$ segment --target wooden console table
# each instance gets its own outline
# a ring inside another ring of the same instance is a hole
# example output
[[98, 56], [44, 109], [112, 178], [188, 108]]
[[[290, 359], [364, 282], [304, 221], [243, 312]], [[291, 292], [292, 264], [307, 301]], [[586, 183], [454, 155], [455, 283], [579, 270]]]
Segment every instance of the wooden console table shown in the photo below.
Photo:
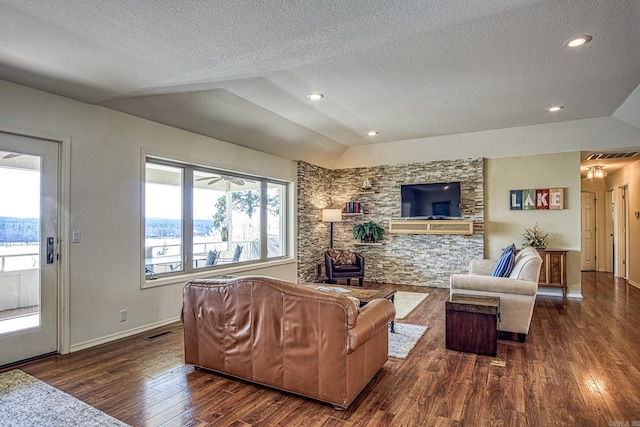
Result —
[[542, 262], [539, 281], [539, 286], [561, 288], [563, 297], [563, 304], [565, 307], [567, 302], [566, 263], [566, 258], [567, 250], [553, 249], [537, 249], [542, 258]]

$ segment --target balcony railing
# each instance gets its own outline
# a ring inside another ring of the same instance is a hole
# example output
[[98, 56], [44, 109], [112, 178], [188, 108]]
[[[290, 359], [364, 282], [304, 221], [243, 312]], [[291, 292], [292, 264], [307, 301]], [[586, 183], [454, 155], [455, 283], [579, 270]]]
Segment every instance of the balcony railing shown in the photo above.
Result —
[[31, 268], [33, 269], [22, 270], [6, 271], [0, 272], [0, 312], [22, 308], [36, 306], [40, 304], [39, 280], [39, 269]]
[[39, 253], [35, 252], [30, 252], [28, 253], [4, 254], [0, 254], [0, 272], [11, 271], [34, 269], [39, 269]]
[[[254, 246], [259, 242], [249, 241], [229, 241], [225, 242], [210, 240], [201, 240], [193, 244], [193, 268], [201, 268], [206, 266], [206, 262], [209, 251], [216, 251], [217, 256], [215, 265], [227, 264], [257, 259], [259, 248]], [[145, 247], [145, 271], [147, 276], [152, 277], [158, 274], [181, 270], [184, 256], [181, 252], [181, 245], [177, 243], [160, 243], [146, 246]], [[240, 247], [240, 255], [237, 260], [233, 258], [234, 252], [239, 245]]]

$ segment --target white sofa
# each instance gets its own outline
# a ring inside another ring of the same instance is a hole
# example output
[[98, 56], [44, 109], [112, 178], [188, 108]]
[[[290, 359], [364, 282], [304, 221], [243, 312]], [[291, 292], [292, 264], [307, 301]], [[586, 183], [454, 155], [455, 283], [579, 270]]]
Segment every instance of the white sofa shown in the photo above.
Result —
[[542, 259], [535, 248], [527, 247], [520, 251], [516, 256], [513, 268], [508, 277], [493, 277], [492, 272], [498, 260], [471, 260], [469, 274], [453, 274], [450, 279], [450, 294], [463, 294], [483, 296], [492, 296], [500, 298], [500, 319], [498, 325], [498, 329], [502, 338], [513, 339], [513, 334], [517, 334], [517, 340], [523, 343], [528, 333], [537, 292]]

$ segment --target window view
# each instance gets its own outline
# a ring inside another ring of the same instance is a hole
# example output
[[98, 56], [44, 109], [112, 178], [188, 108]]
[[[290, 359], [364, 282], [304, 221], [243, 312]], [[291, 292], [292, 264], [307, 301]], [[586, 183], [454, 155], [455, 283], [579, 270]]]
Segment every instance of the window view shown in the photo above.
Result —
[[195, 171], [193, 183], [193, 217], [194, 221], [193, 232], [193, 267], [198, 268], [260, 259], [260, 192], [261, 182], [202, 171]]
[[40, 157], [0, 151], [0, 291], [0, 334], [40, 326], [40, 287], [39, 283], [40, 253]]
[[[250, 177], [186, 165], [162, 164], [151, 159], [147, 161], [145, 228], [146, 232], [145, 253], [146, 262], [145, 269], [147, 279], [154, 279], [159, 275], [182, 271], [186, 272], [218, 267], [236, 263], [258, 262], [266, 259], [286, 256], [285, 222], [287, 184], [258, 177]], [[191, 201], [187, 207], [182, 205], [182, 199]], [[182, 250], [182, 245], [190, 250], [185, 254]], [[184, 258], [189, 261], [183, 266]], [[183, 185], [183, 176], [187, 177]]]
[[183, 168], [148, 162], [146, 163], [145, 208], [145, 274], [148, 278], [152, 278], [159, 274], [183, 270], [182, 227], [182, 197]]
[[285, 241], [283, 239], [283, 231], [286, 227], [284, 214], [285, 208], [284, 202], [286, 198], [286, 185], [275, 183], [269, 183], [267, 193], [267, 254], [268, 258], [279, 257], [286, 255]]

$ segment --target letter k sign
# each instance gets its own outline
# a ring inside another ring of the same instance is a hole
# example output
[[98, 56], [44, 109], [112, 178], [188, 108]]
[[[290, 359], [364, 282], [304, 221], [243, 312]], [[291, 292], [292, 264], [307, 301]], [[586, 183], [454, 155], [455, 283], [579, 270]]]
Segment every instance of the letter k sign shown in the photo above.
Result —
[[536, 192], [536, 209], [549, 209], [549, 189], [537, 189]]

